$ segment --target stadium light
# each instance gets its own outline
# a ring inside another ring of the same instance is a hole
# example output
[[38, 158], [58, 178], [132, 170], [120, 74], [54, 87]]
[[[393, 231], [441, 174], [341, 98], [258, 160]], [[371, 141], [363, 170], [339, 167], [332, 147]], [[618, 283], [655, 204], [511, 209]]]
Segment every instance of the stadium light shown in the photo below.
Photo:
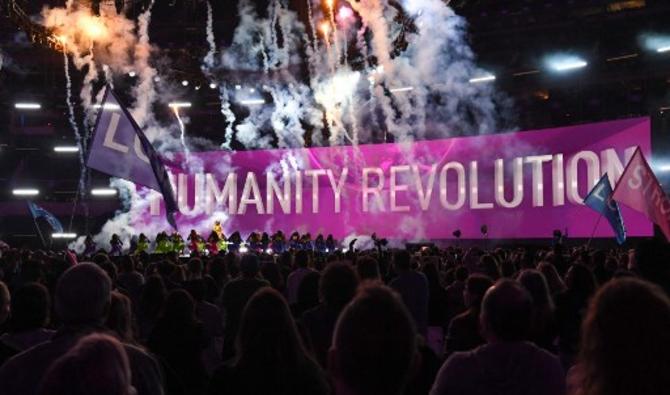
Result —
[[77, 236], [77, 234], [75, 233], [52, 233], [52, 238], [55, 239], [75, 239]]
[[471, 83], [480, 83], [493, 81], [496, 79], [495, 75], [489, 74], [487, 75], [485, 75], [477, 77], [472, 78], [468, 81]]
[[255, 105], [262, 105], [266, 103], [264, 99], [248, 99], [246, 100], [242, 100], [241, 99], [240, 104], [248, 106]]
[[75, 153], [79, 151], [79, 148], [76, 146], [57, 146], [53, 147], [54, 152], [61, 153]]
[[415, 88], [414, 87], [408, 86], [409, 87], [405, 87], [393, 88], [389, 90], [392, 93], [398, 93], [411, 91]]
[[192, 103], [188, 102], [172, 102], [168, 104], [169, 107], [173, 109], [186, 108], [190, 108], [192, 105]]
[[106, 103], [103, 105], [98, 103], [93, 105], [93, 108], [96, 109], [104, 108], [106, 110], [118, 110], [120, 109], [120, 105], [111, 103]]
[[579, 69], [583, 68], [588, 66], [588, 62], [580, 57], [573, 55], [554, 55], [547, 58], [546, 63], [549, 69], [553, 71], [561, 73]]
[[24, 110], [37, 110], [41, 109], [41, 104], [37, 103], [20, 102], [14, 104], [15, 109]]
[[12, 190], [12, 194], [16, 196], [35, 196], [39, 194], [39, 190], [34, 188], [18, 188]]
[[117, 194], [117, 190], [113, 188], [95, 188], [91, 190], [91, 195], [96, 196], [113, 196]]

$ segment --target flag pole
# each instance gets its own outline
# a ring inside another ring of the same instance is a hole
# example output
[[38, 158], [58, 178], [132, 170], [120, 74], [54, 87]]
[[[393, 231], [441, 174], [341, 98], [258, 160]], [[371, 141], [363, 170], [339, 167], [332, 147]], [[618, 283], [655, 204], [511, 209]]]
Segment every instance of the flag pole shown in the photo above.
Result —
[[603, 216], [603, 215], [604, 214], [600, 213], [597, 220], [595, 225], [593, 229], [590, 237], [587, 243], [586, 247], [589, 248], [591, 242], [594, 237], [596, 231]]
[[32, 216], [35, 227], [41, 240], [43, 247], [46, 247], [46, 243], [43, 235], [39, 227], [36, 219], [35, 216], [31, 215]]

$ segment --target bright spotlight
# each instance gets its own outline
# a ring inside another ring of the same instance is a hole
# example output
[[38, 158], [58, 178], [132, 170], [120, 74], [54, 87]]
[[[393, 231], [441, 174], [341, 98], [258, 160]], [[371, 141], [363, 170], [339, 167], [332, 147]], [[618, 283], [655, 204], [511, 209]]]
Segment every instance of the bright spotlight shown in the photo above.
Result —
[[246, 253], [248, 252], [248, 248], [245, 246], [241, 246], [239, 250], [240, 253]]
[[546, 61], [548, 67], [552, 70], [556, 72], [563, 72], [570, 71], [583, 68], [588, 66], [588, 62], [581, 58], [577, 56], [571, 55], [554, 55], [556, 56], [549, 57]]
[[99, 109], [103, 108], [106, 110], [120, 110], [120, 106], [118, 104], [108, 103], [103, 104], [105, 105], [98, 104], [94, 104], [93, 107], [95, 109]]
[[159, 76], [155, 76], [154, 78], [154, 82], [156, 82], [156, 83], [161, 81], [161, 77]]
[[94, 196], [114, 196], [117, 194], [117, 190], [113, 188], [95, 188], [91, 190], [91, 195]]
[[182, 86], [187, 87], [189, 85], [189, 81], [185, 80], [182, 80], [181, 82]]
[[61, 153], [75, 153], [79, 151], [79, 148], [76, 146], [57, 146], [53, 147], [54, 152]]
[[642, 46], [646, 48], [647, 50], [652, 51], [659, 53], [665, 53], [670, 51], [670, 36], [666, 35], [656, 34], [643, 34], [640, 38]]
[[490, 74], [486, 75], [472, 78], [468, 81], [471, 83], [480, 83], [493, 81], [497, 78], [494, 75]]
[[13, 189], [12, 194], [16, 196], [35, 196], [39, 194], [39, 190], [34, 188], [20, 188], [16, 189]]
[[41, 109], [41, 104], [37, 103], [15, 103], [14, 107], [16, 108], [14, 109], [25, 110], [36, 110]]
[[242, 89], [241, 85], [235, 85], [235, 90], [240, 90]]
[[52, 233], [52, 238], [55, 239], [75, 239], [77, 236], [77, 234], [75, 233]]
[[184, 108], [190, 108], [192, 105], [192, 103], [188, 102], [172, 102], [168, 104], [169, 107], [173, 109]]
[[132, 78], [136, 77], [136, 75], [137, 75], [135, 71], [130, 71], [128, 74], [128, 76]]
[[262, 105], [266, 103], [264, 99], [248, 99], [246, 100], [242, 100], [241, 99], [240, 104], [248, 106], [255, 105]]
[[213, 82], [209, 84], [209, 88], [211, 89], [215, 89], [217, 88], [217, 84]]
[[410, 86], [409, 87], [405, 87], [393, 88], [389, 90], [391, 93], [395, 93], [408, 92], [413, 90], [415, 88]]
[[267, 248], [269, 249], [266, 249], [266, 253], [269, 255], [272, 255], [273, 254], [273, 250], [271, 248]]

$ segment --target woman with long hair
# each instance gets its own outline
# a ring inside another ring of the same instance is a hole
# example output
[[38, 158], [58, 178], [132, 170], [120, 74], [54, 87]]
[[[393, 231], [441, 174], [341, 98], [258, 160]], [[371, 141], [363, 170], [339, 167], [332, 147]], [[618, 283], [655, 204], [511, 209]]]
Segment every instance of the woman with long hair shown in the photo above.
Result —
[[582, 326], [581, 341], [582, 345], [577, 364], [570, 372], [568, 382], [571, 395], [656, 395], [667, 394], [670, 387], [670, 309], [670, 300], [660, 287], [647, 282], [632, 278], [624, 278], [610, 281], [597, 292], [590, 305]]
[[148, 338], [147, 345], [150, 351], [158, 357], [167, 371], [166, 388], [168, 394], [203, 394], [207, 379], [203, 357], [203, 352], [211, 340], [207, 335], [203, 324], [195, 318], [195, 302], [188, 292], [182, 289], [175, 289], [168, 294], [162, 311], [151, 333]]
[[530, 332], [530, 340], [534, 342], [537, 346], [554, 353], [557, 351], [554, 343], [557, 333], [554, 316], [554, 303], [546, 280], [544, 276], [540, 271], [532, 269], [525, 269], [519, 275], [518, 280], [521, 284], [530, 294], [533, 300], [533, 310], [531, 327]]
[[315, 361], [307, 355], [293, 319], [284, 298], [275, 290], [269, 287], [265, 287], [255, 293], [244, 308], [236, 341], [236, 356], [230, 361], [222, 366], [213, 374], [209, 389], [209, 394], [273, 394], [277, 395], [310, 394], [328, 394], [328, 386], [324, 375]]

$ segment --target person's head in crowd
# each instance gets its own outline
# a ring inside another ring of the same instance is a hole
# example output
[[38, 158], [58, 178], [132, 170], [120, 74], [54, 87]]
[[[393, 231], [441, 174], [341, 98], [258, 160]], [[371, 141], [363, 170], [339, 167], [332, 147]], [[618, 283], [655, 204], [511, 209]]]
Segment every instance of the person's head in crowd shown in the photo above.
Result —
[[48, 324], [49, 320], [51, 306], [49, 293], [46, 287], [38, 283], [28, 283], [15, 290], [12, 296], [11, 305], [11, 317], [9, 321], [9, 330], [14, 333], [34, 330], [42, 328]]
[[495, 281], [501, 277], [501, 274], [496, 260], [493, 255], [485, 254], [480, 257], [479, 264], [481, 272], [490, 278]]
[[121, 258], [121, 262], [120, 266], [121, 272], [126, 273], [130, 273], [136, 270], [135, 260], [134, 260], [133, 256], [129, 255], [125, 255]]
[[277, 363], [284, 364], [294, 367], [300, 358], [305, 358], [305, 351], [294, 321], [284, 297], [272, 288], [264, 287], [256, 292], [247, 303], [243, 311], [236, 341], [237, 352], [236, 357], [237, 363], [246, 366], [271, 366], [275, 367]]
[[112, 286], [108, 274], [98, 266], [92, 263], [81, 263], [70, 268], [61, 276], [56, 286], [55, 299], [55, 310], [57, 315], [66, 326], [102, 325], [105, 319], [111, 302], [111, 292]]
[[510, 260], [502, 260], [504, 261], [500, 261], [500, 273], [502, 278], [513, 278], [516, 273], [516, 269], [514, 263]]
[[300, 250], [295, 253], [294, 261], [297, 268], [306, 268], [309, 266], [310, 260], [310, 255], [308, 251], [304, 250]]
[[44, 265], [41, 260], [34, 259], [30, 259], [26, 260], [21, 264], [20, 275], [21, 281], [25, 283], [30, 282], [39, 282], [41, 283], [45, 281]]
[[202, 278], [204, 268], [202, 260], [199, 258], [196, 257], [189, 259], [187, 266], [188, 266], [188, 273], [187, 278], [190, 280], [198, 279]]
[[278, 266], [271, 257], [266, 256], [262, 261], [260, 269], [263, 278], [269, 282], [274, 289], [280, 290], [284, 290], [284, 279], [280, 271]]
[[343, 308], [355, 295], [358, 284], [358, 278], [356, 273], [348, 263], [344, 262], [335, 262], [328, 265], [321, 276], [319, 286], [319, 291], [322, 301], [329, 307], [339, 310]]
[[165, 279], [170, 279], [175, 269], [175, 265], [170, 262], [166, 260], [162, 260], [157, 263], [156, 268], [158, 272], [159, 275]]
[[455, 281], [459, 281], [459, 282], [463, 283], [467, 280], [469, 273], [468, 269], [462, 265], [458, 266], [454, 269], [454, 277]]
[[169, 277], [169, 279], [172, 283], [181, 284], [186, 281], [186, 271], [183, 266], [184, 265], [176, 265], [172, 264], [173, 268], [173, 270]]
[[600, 288], [591, 301], [582, 325], [582, 344], [577, 365], [577, 395], [648, 395], [664, 393], [670, 388], [670, 376], [668, 372], [670, 365], [670, 300], [660, 287], [645, 281], [633, 278], [624, 278], [610, 281]]
[[473, 309], [476, 313], [480, 310], [482, 301], [487, 290], [493, 285], [493, 281], [487, 276], [480, 274], [472, 274], [466, 279], [463, 294], [463, 299], [466, 307]]
[[102, 261], [102, 262], [98, 264], [107, 274], [111, 281], [113, 286], [116, 282], [117, 278], [117, 269], [115, 265], [108, 259], [107, 259]]
[[518, 279], [519, 283], [528, 291], [532, 298], [535, 308], [541, 310], [546, 310], [551, 311], [554, 307], [553, 299], [550, 293], [547, 282], [544, 276], [540, 271], [532, 269], [525, 269], [519, 274]]
[[189, 323], [196, 321], [195, 314], [195, 301], [188, 292], [182, 289], [175, 289], [170, 291], [165, 301], [163, 309], [160, 316], [160, 319], [168, 322]]
[[381, 279], [381, 276], [378, 262], [374, 257], [370, 256], [365, 256], [358, 259], [356, 263], [356, 269], [359, 277], [361, 281], [376, 281]]
[[133, 333], [132, 316], [132, 305], [130, 299], [126, 296], [119, 292], [113, 290], [111, 297], [111, 302], [109, 311], [105, 325], [105, 327], [111, 330], [116, 335], [118, 339], [125, 343], [134, 343], [135, 337]]
[[206, 299], [207, 295], [207, 283], [203, 280], [199, 280], [197, 281], [191, 281], [184, 284], [184, 289], [189, 293], [196, 303], [201, 303]]
[[422, 270], [428, 281], [428, 283], [431, 289], [441, 287], [441, 281], [437, 263], [427, 258], [427, 262], [423, 266]]
[[207, 272], [214, 280], [219, 288], [225, 282], [228, 276], [228, 272], [227, 267], [225, 262], [225, 258], [218, 256], [208, 261], [208, 268]]
[[566, 288], [565, 284], [558, 273], [554, 265], [546, 261], [543, 261], [538, 264], [537, 268], [544, 276], [546, 280], [551, 294], [554, 296], [565, 290]]
[[667, 262], [670, 262], [670, 246], [665, 242], [655, 239], [651, 240], [646, 240], [638, 244], [636, 248], [632, 251], [632, 256], [629, 265], [633, 269], [638, 270], [642, 277], [659, 285], [664, 288], [666, 292], [670, 293], [670, 267]]
[[240, 261], [239, 256], [232, 252], [230, 252], [224, 256], [225, 263], [227, 271], [231, 279], [237, 278], [240, 273], [240, 266], [239, 268]]
[[321, 275], [319, 272], [311, 271], [304, 276], [298, 287], [297, 294], [297, 304], [302, 309], [309, 309], [319, 304], [319, 286]]
[[522, 341], [526, 339], [531, 328], [532, 310], [532, 296], [516, 281], [508, 279], [502, 279], [495, 283], [486, 293], [482, 302], [480, 317], [480, 325], [483, 334], [488, 343], [497, 343]]
[[409, 271], [411, 268], [411, 256], [408, 250], [399, 250], [394, 253], [393, 257], [393, 261], [396, 272], [401, 273]]
[[103, 252], [97, 252], [92, 258], [92, 262], [98, 265], [100, 265], [105, 262], [109, 262], [109, 258], [107, 254]]
[[386, 286], [370, 284], [362, 287], [354, 298], [345, 308], [338, 319], [333, 337], [333, 342], [329, 355], [328, 367], [335, 381], [336, 388], [348, 393], [360, 395], [392, 395], [402, 393], [410, 377], [417, 360], [416, 330], [412, 318], [397, 294]]
[[246, 278], [253, 278], [257, 276], [259, 272], [260, 267], [259, 266], [259, 259], [257, 255], [250, 253], [242, 256], [239, 267], [242, 276]]
[[11, 298], [9, 290], [4, 282], [0, 281], [0, 325], [4, 324], [8, 318], [10, 314], [11, 304]]
[[158, 275], [153, 275], [148, 277], [140, 295], [139, 306], [140, 313], [148, 317], [157, 317], [162, 308], [167, 292], [163, 279]]
[[129, 359], [122, 345], [117, 340], [110, 336], [102, 334], [93, 334], [80, 339], [75, 346], [53, 363], [43, 378], [39, 391], [39, 395], [132, 395], [136, 393], [131, 383], [131, 373]]
[[596, 281], [592, 272], [585, 266], [581, 264], [573, 264], [568, 270], [565, 281], [567, 289], [582, 299], [586, 300], [593, 294], [596, 288]]

